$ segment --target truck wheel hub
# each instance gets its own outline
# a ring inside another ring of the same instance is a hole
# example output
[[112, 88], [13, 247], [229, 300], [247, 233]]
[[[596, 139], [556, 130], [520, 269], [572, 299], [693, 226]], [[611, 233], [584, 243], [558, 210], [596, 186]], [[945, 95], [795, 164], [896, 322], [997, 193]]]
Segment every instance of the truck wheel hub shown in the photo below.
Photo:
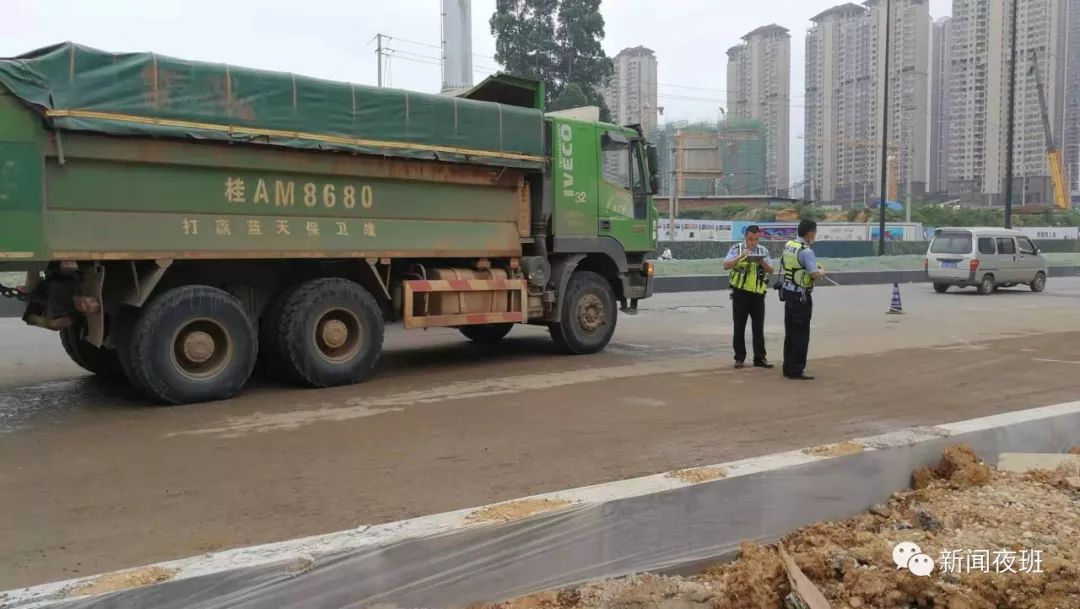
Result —
[[348, 337], [348, 329], [345, 323], [339, 320], [330, 320], [323, 324], [322, 333], [322, 337], [325, 344], [332, 348], [338, 348], [345, 344]]
[[213, 356], [215, 349], [214, 339], [208, 333], [200, 331], [195, 331], [188, 334], [184, 341], [183, 345], [184, 355], [188, 361], [199, 364], [204, 363]]
[[343, 309], [334, 309], [323, 314], [319, 320], [315, 332], [316, 344], [320, 354], [325, 359], [332, 362], [344, 362], [352, 359], [359, 350], [363, 333], [359, 320], [353, 312]]
[[578, 317], [581, 327], [588, 332], [594, 332], [604, 325], [604, 307], [600, 298], [592, 294], [585, 296], [580, 300], [578, 310]]
[[230, 363], [233, 355], [228, 331], [217, 322], [209, 319], [200, 319], [188, 323], [176, 333], [173, 343], [173, 360], [181, 373], [191, 378], [200, 379], [213, 377]]

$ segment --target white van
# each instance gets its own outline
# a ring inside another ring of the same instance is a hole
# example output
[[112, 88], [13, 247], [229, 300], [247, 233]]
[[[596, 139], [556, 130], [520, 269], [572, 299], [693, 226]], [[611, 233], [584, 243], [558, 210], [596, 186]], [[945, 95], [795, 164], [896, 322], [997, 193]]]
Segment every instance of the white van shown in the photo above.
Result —
[[940, 293], [946, 292], [950, 286], [977, 287], [980, 294], [990, 294], [998, 287], [1009, 287], [1021, 284], [1027, 284], [1033, 292], [1042, 292], [1045, 287], [1047, 275], [1047, 263], [1039, 250], [1030, 239], [1018, 231], [998, 228], [941, 228], [936, 231], [930, 245], [924, 265], [935, 290]]

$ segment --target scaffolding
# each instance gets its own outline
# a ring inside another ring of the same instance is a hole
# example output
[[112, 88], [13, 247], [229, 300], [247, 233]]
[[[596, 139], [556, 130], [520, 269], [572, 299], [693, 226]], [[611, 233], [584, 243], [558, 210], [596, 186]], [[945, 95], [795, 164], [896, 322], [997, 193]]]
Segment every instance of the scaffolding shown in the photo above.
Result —
[[[708, 122], [690, 123], [684, 122], [667, 124], [658, 136], [661, 149], [669, 151], [677, 147], [679, 194], [689, 196], [735, 195], [766, 195], [766, 128], [760, 120], [735, 118], [718, 123]], [[672, 178], [671, 154], [661, 155], [662, 193], [670, 194]], [[681, 133], [680, 140], [676, 146], [676, 133]]]

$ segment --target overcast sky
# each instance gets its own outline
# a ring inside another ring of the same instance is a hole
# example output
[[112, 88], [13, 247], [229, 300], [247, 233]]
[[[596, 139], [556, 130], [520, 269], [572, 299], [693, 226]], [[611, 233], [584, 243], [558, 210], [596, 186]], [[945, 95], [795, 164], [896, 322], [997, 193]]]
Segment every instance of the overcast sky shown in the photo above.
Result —
[[[290, 72], [375, 85], [377, 70], [374, 37], [378, 32], [395, 37], [388, 44], [398, 57], [390, 62], [388, 77], [392, 86], [435, 93], [439, 87], [440, 0], [0, 0], [0, 56], [9, 57], [40, 47], [68, 40], [110, 51], [151, 51], [180, 57]], [[605, 50], [612, 56], [625, 47], [644, 45], [657, 52], [660, 105], [666, 109], [662, 120], [715, 119], [725, 100], [726, 49], [740, 41], [741, 36], [759, 26], [776, 22], [792, 32], [792, 181], [802, 176], [803, 90], [804, 35], [812, 16], [842, 1], [824, 0], [604, 0], [602, 9], [606, 22]], [[496, 0], [473, 0], [473, 48], [477, 81], [495, 69], [494, 40], [487, 25]], [[933, 18], [950, 14], [951, 0], [930, 0]]]

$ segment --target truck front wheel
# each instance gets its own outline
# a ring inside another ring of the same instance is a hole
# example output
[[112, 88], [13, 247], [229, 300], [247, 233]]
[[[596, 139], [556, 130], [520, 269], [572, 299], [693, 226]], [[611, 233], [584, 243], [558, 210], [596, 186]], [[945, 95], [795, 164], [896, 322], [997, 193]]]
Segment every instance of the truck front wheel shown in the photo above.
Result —
[[123, 353], [133, 384], [155, 400], [175, 404], [211, 401], [230, 398], [241, 391], [252, 372], [257, 352], [257, 337], [254, 325], [238, 300], [225, 291], [207, 286], [184, 286], [163, 293], [143, 308], [133, 326], [129, 343]]
[[610, 283], [599, 274], [589, 271], [576, 271], [572, 276], [561, 301], [560, 322], [550, 325], [550, 333], [559, 352], [571, 354], [588, 354], [598, 352], [605, 348], [614, 333], [617, 319], [617, 311], [614, 292]]
[[126, 378], [118, 353], [114, 350], [101, 347], [96, 347], [82, 339], [83, 323], [78, 323], [70, 327], [60, 330], [60, 340], [65, 351], [72, 361], [84, 369], [98, 376], [108, 380], [122, 380]]
[[272, 375], [297, 384], [315, 387], [337, 386], [360, 382], [370, 376], [381, 353], [384, 335], [384, 323], [378, 304], [370, 293], [355, 282], [338, 278], [324, 278], [307, 282], [286, 292], [272, 309], [271, 318], [266, 320], [266, 334], [274, 335], [266, 347], [274, 350], [266, 356]]

